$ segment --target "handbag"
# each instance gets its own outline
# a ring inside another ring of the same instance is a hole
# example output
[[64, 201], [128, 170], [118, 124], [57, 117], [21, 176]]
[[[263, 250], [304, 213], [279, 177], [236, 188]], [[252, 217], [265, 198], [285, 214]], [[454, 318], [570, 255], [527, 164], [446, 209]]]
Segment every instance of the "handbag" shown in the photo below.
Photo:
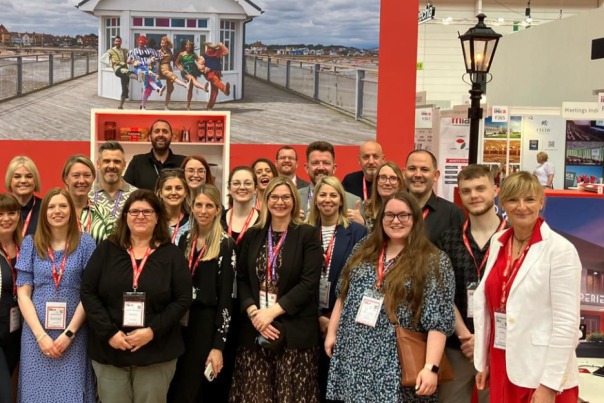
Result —
[[[391, 322], [395, 328], [398, 356], [402, 372], [401, 382], [402, 386], [411, 387], [415, 387], [418, 375], [425, 366], [426, 361], [427, 341], [427, 334], [402, 328], [396, 317], [389, 313], [388, 315]], [[444, 351], [442, 357], [439, 367], [438, 380], [438, 384], [454, 380], [455, 378], [454, 372], [448, 359]]]
[[260, 347], [264, 349], [269, 350], [275, 353], [280, 353], [285, 347], [285, 326], [280, 322], [274, 321], [270, 324], [279, 331], [279, 335], [277, 339], [271, 340], [266, 338], [260, 334], [256, 338], [256, 342]]

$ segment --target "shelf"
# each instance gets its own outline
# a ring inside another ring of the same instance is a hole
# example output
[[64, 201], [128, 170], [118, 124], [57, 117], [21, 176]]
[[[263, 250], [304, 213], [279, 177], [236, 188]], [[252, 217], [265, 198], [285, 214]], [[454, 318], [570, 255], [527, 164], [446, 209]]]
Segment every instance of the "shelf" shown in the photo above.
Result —
[[[211, 143], [203, 142], [171, 142], [170, 146], [188, 145], [219, 146], [223, 146], [226, 144], [224, 143], [217, 143], [209, 142]], [[130, 141], [114, 140], [120, 143], [122, 145], [128, 144], [141, 145], [151, 145], [151, 142], [136, 142]], [[103, 144], [107, 141], [105, 140], [100, 140], [96, 142], [98, 143], [96, 144]]]

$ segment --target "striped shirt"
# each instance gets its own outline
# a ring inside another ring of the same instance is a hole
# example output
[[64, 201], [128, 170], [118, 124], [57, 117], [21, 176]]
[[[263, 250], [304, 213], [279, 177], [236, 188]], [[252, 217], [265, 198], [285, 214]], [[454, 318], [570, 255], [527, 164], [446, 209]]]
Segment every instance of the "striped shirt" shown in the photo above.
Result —
[[[323, 251], [326, 254], [328, 250], [329, 244], [334, 234], [334, 231], [336, 227], [337, 226], [334, 225], [330, 226], [322, 226], [321, 229], [321, 235]], [[330, 267], [327, 268], [327, 273], [329, 273], [329, 271]], [[331, 261], [330, 259], [329, 266], [331, 266]], [[325, 273], [325, 267], [324, 269], [323, 274]], [[334, 247], [335, 245], [335, 239], [334, 241]]]
[[[140, 64], [144, 66], [150, 66], [154, 65], [156, 61], [159, 61], [161, 57], [158, 52], [154, 49], [146, 47], [142, 49], [138, 48], [133, 49], [128, 52], [128, 58], [132, 58]], [[151, 58], [155, 58], [155, 61], [152, 61]]]
[[93, 204], [97, 203], [109, 211], [109, 215], [106, 218], [109, 223], [115, 223], [119, 217], [126, 201], [132, 192], [138, 189], [122, 179], [122, 186], [120, 190], [115, 193], [113, 197], [109, 196], [109, 194], [105, 192], [98, 181], [95, 181], [90, 192], [89, 192], [88, 197]]
[[91, 223], [90, 234], [95, 241], [97, 245], [114, 231], [115, 224], [115, 220], [111, 220], [111, 213], [109, 210], [98, 203], [91, 203], [90, 208], [88, 207], [83, 208], [80, 214], [79, 219], [82, 230], [86, 231], [90, 214], [92, 214], [91, 219]]

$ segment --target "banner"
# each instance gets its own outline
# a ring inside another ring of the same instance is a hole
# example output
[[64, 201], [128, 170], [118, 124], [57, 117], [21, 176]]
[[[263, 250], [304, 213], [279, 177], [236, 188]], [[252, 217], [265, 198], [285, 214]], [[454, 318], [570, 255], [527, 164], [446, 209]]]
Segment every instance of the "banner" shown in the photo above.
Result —
[[454, 190], [457, 185], [457, 174], [468, 165], [470, 123], [469, 119], [451, 118], [442, 118], [440, 121], [440, 128], [438, 160], [438, 165], [441, 174], [437, 187], [439, 196], [448, 200], [454, 203]]
[[548, 161], [553, 164], [556, 172], [553, 183], [555, 189], [564, 189], [564, 176], [563, 171], [565, 164], [565, 124], [563, 118], [556, 116], [538, 116], [530, 115], [524, 117], [523, 122], [522, 144], [521, 169], [532, 173], [538, 165], [536, 156], [540, 152], [546, 152], [548, 155]]
[[425, 150], [434, 153], [433, 131], [432, 127], [428, 129], [415, 129], [415, 145], [414, 150]]

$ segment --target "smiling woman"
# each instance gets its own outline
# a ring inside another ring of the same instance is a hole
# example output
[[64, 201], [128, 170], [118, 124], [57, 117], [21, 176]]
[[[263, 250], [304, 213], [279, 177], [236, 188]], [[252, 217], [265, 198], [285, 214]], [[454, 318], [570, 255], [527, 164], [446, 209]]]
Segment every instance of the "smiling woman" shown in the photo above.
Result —
[[187, 184], [183, 171], [179, 168], [162, 170], [156, 185], [155, 192], [159, 199], [167, 214], [168, 227], [171, 235], [172, 243], [178, 245], [181, 236], [190, 229], [189, 211], [190, 190]]
[[33, 234], [36, 232], [41, 204], [42, 200], [34, 195], [34, 192], [40, 192], [41, 187], [39, 174], [36, 165], [29, 157], [23, 156], [17, 156], [12, 159], [8, 166], [5, 181], [5, 188], [15, 196], [21, 205], [21, 218], [23, 225], [22, 236]]

